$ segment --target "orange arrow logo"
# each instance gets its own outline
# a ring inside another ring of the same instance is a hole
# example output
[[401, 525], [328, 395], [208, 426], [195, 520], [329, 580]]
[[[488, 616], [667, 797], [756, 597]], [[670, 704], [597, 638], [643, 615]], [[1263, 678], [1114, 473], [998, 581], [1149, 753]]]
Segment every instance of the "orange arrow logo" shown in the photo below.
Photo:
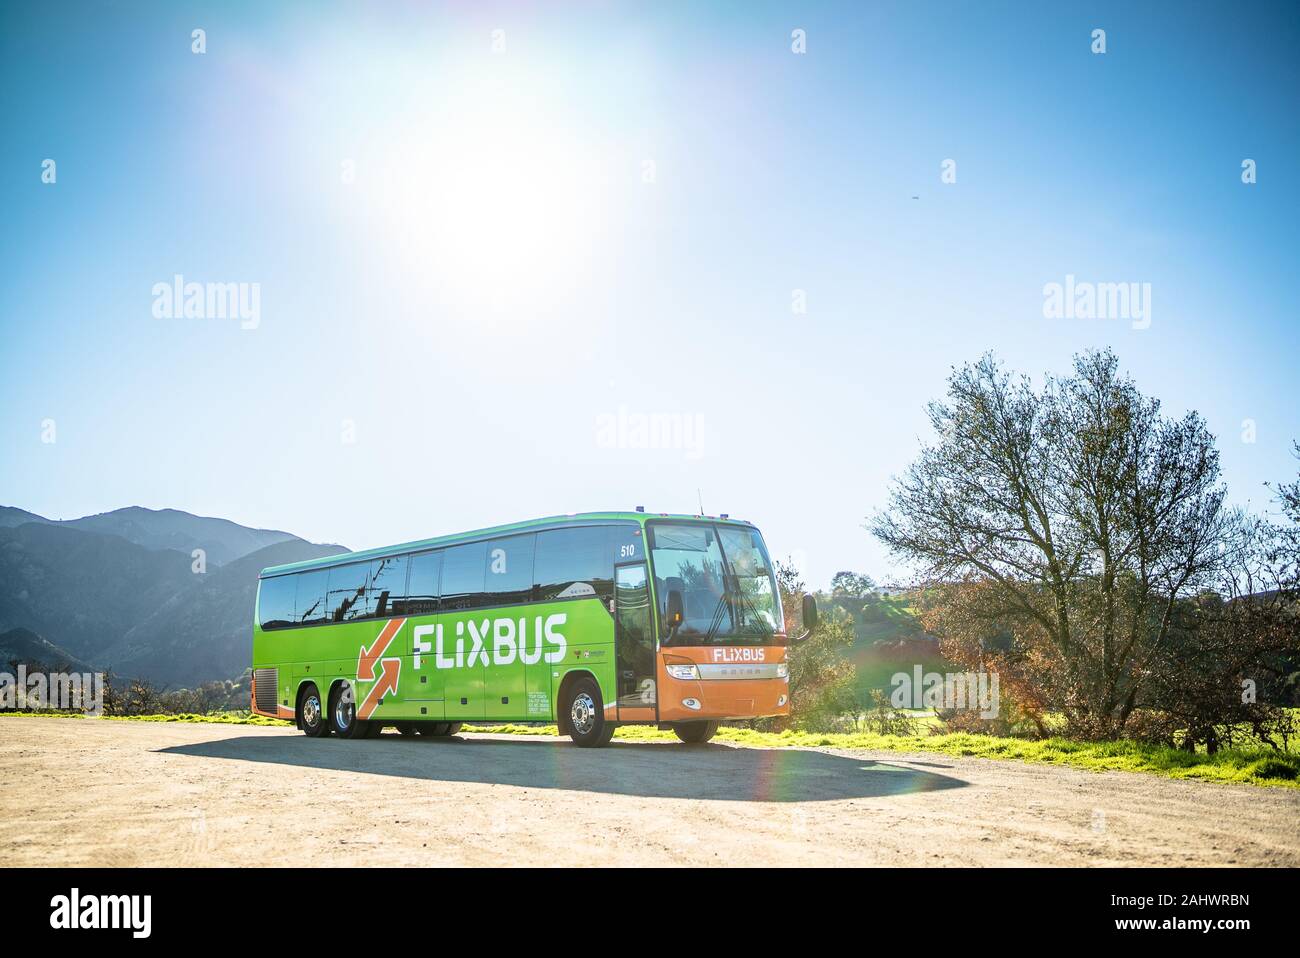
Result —
[[397, 658], [382, 659], [383, 670], [381, 676], [366, 696], [357, 712], [357, 717], [363, 720], [368, 719], [380, 703], [385, 694], [397, 692], [401, 664], [401, 660]]
[[372, 681], [375, 677], [374, 668], [384, 654], [404, 623], [405, 618], [391, 619], [386, 623], [372, 646], [368, 649], [363, 646], [360, 651], [357, 669], [357, 676], [359, 681]]

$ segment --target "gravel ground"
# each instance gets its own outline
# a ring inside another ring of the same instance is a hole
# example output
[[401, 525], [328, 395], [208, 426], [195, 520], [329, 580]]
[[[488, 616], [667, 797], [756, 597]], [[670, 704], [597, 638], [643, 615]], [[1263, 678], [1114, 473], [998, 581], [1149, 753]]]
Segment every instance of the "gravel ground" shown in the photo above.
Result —
[[1135, 773], [1095, 773], [1068, 768], [926, 754], [617, 742], [602, 750], [579, 750], [563, 739], [465, 734], [451, 739], [403, 738], [390, 730], [377, 740], [314, 740], [280, 727], [0, 717], [0, 859], [8, 865], [492, 865], [672, 864], [769, 865], [1300, 865], [1300, 790], [1179, 781]]

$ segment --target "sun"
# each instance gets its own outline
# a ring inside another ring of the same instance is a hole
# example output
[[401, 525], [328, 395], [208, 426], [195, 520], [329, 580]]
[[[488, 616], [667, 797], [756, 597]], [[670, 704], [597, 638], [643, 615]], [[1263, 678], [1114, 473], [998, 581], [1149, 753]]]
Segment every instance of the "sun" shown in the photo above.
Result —
[[607, 218], [609, 173], [604, 150], [552, 99], [516, 75], [468, 76], [424, 113], [398, 117], [379, 138], [383, 155], [380, 171], [366, 184], [367, 215], [384, 256], [445, 305], [458, 310], [509, 312], [524, 307], [543, 307], [571, 296], [593, 278], [593, 267]]

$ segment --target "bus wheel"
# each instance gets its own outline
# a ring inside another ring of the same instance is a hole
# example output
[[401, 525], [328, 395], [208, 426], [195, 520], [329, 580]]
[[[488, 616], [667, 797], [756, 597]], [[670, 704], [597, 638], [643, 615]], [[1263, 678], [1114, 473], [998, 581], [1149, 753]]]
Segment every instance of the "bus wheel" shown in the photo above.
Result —
[[673, 723], [673, 730], [679, 739], [685, 744], [703, 744], [713, 738], [717, 731], [720, 723], [716, 721], [695, 721], [689, 722]]
[[584, 677], [576, 681], [572, 686], [565, 709], [570, 737], [578, 747], [601, 747], [609, 743], [614, 731], [614, 725], [604, 719], [603, 702], [599, 687], [593, 679]]
[[369, 731], [370, 723], [366, 721], [357, 719], [354, 696], [342, 694], [346, 686], [341, 684], [334, 688], [331, 694], [330, 724], [334, 733], [343, 738], [366, 738]]
[[416, 723], [407, 722], [398, 723], [394, 726], [400, 734], [404, 736], [412, 736], [416, 735], [418, 730]]
[[320, 737], [329, 733], [329, 727], [325, 717], [317, 687], [313, 684], [307, 684], [301, 693], [299, 711], [299, 725], [303, 732], [310, 737]]

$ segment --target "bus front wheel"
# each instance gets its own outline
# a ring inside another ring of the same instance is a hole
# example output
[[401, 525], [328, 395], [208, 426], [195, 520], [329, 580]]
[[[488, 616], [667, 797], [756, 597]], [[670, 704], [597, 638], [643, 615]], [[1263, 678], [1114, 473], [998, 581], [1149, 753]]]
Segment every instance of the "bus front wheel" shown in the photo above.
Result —
[[568, 732], [574, 744], [580, 747], [601, 747], [609, 743], [614, 731], [614, 725], [604, 719], [603, 702], [599, 687], [593, 679], [584, 677], [573, 683], [565, 706]]
[[704, 744], [714, 737], [719, 727], [719, 721], [694, 721], [692, 722], [673, 723], [673, 731], [682, 742], [688, 744]]
[[330, 729], [325, 716], [318, 689], [314, 684], [308, 684], [302, 691], [298, 710], [299, 726], [304, 733], [310, 737], [320, 737], [326, 735]]

